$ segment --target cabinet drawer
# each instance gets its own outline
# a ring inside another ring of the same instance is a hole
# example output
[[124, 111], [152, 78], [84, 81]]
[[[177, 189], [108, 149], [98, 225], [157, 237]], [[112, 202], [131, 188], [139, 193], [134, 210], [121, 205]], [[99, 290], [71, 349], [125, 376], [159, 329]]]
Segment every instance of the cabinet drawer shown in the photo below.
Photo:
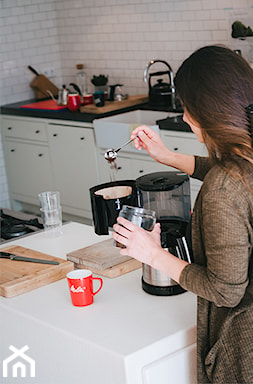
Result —
[[187, 137], [182, 137], [169, 135], [165, 133], [164, 132], [161, 136], [166, 146], [171, 150], [175, 152], [191, 155], [207, 156], [207, 151], [205, 145], [201, 143], [197, 140], [195, 136], [191, 138]]
[[23, 120], [7, 119], [3, 119], [3, 133], [5, 137], [11, 138], [15, 138], [29, 140], [47, 142], [46, 124], [43, 122], [39, 122], [31, 120]]
[[183, 349], [177, 351], [144, 367], [143, 368], [143, 384], [197, 384], [196, 359], [196, 344], [193, 344]]
[[174, 168], [169, 167], [165, 165], [159, 163], [155, 161], [132, 159], [132, 170], [133, 178], [135, 179], [142, 176], [146, 174], [157, 172], [166, 172], [174, 170]]

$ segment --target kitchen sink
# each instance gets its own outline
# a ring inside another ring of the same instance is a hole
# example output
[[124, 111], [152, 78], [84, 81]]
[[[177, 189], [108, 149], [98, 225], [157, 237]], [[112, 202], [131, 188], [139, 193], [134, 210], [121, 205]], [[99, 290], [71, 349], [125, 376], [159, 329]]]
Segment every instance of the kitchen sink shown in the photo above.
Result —
[[[133, 111], [119, 114], [109, 117], [98, 119], [93, 120], [96, 142], [98, 147], [105, 149], [112, 148], [116, 149], [129, 140], [132, 131], [138, 126], [143, 125], [147, 125], [151, 127], [155, 131], [159, 132], [159, 127], [156, 123], [156, 121], [163, 119], [180, 115], [179, 113], [168, 112], [147, 110], [137, 110]], [[133, 143], [124, 148], [124, 151], [131, 152], [138, 152], [135, 148]]]

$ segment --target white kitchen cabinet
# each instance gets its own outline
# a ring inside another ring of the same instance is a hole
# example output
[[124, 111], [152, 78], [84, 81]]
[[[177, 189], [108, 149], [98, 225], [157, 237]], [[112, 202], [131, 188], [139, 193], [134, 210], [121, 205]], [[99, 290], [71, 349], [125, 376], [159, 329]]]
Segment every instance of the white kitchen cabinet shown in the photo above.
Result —
[[39, 206], [38, 193], [48, 190], [59, 190], [63, 212], [91, 219], [91, 208], [89, 192], [90, 187], [98, 184], [97, 158], [92, 126], [91, 124], [66, 122], [61, 120], [56, 122], [46, 119], [3, 116], [2, 121], [3, 144], [6, 164], [7, 177], [11, 199], [32, 205]]
[[64, 212], [88, 218], [91, 218], [91, 205], [90, 201], [89, 188], [98, 184], [96, 151], [93, 133], [93, 129], [88, 127], [71, 124], [57, 124], [49, 121], [48, 128], [49, 145], [52, 162], [52, 167], [54, 178], [55, 187], [60, 193], [61, 202]]
[[12, 199], [32, 204], [38, 204], [38, 193], [44, 190], [51, 190], [53, 187], [53, 180], [47, 138], [46, 124], [35, 119], [9, 118], [2, 118], [3, 138], [3, 143], [9, 189], [10, 195]]

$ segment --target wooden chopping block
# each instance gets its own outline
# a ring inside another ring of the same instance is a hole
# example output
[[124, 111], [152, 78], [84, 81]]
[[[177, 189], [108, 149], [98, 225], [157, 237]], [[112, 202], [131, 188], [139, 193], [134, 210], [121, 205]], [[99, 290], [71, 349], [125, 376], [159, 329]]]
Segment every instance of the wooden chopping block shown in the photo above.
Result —
[[47, 90], [49, 90], [55, 97], [58, 96], [59, 90], [59, 88], [48, 79], [45, 75], [41, 74], [39, 75], [34, 77], [31, 83], [30, 82], [30, 87], [34, 90], [36, 99], [42, 99], [50, 96]]
[[117, 110], [126, 108], [140, 104], [142, 104], [147, 103], [149, 98], [145, 95], [132, 95], [134, 96], [129, 96], [128, 99], [120, 101], [106, 101], [104, 106], [102, 107], [97, 107], [93, 104], [90, 104], [85, 106], [81, 106], [80, 108], [80, 112], [83, 112], [97, 114], [102, 114]]
[[109, 239], [104, 241], [103, 241], [84, 248], [73, 251], [67, 254], [67, 259], [74, 262], [76, 268], [90, 269], [92, 272], [102, 276], [111, 277], [116, 277], [139, 268], [141, 267], [141, 263], [138, 261], [130, 257], [120, 255], [120, 248], [115, 247], [113, 244], [113, 239]]
[[56, 281], [66, 277], [66, 274], [70, 271], [74, 269], [74, 265], [72, 262], [45, 254], [37, 251], [19, 246], [10, 246], [3, 249], [1, 247], [1, 251], [9, 252], [21, 256], [50, 260], [54, 260], [59, 262], [59, 265], [42, 264], [31, 262], [10, 260], [0, 258], [0, 295], [8, 298], [22, 294]]

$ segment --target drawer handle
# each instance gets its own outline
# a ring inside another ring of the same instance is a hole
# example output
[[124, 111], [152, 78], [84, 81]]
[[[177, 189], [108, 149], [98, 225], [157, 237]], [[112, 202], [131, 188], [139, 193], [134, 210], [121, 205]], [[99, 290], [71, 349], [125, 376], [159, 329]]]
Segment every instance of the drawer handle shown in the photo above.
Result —
[[15, 149], [12, 149], [9, 151], [14, 152], [15, 152]]
[[55, 133], [54, 132], [53, 137], [57, 137], [58, 135], [59, 134]]
[[35, 133], [38, 134], [40, 133], [40, 130], [36, 130]]
[[81, 137], [80, 140], [85, 140], [85, 137]]
[[176, 147], [175, 146], [174, 151], [178, 151], [178, 149], [180, 148]]
[[6, 129], [11, 130], [12, 130], [12, 127], [9, 127]]
[[41, 152], [39, 155], [38, 153], [38, 157], [42, 157], [43, 155]]

